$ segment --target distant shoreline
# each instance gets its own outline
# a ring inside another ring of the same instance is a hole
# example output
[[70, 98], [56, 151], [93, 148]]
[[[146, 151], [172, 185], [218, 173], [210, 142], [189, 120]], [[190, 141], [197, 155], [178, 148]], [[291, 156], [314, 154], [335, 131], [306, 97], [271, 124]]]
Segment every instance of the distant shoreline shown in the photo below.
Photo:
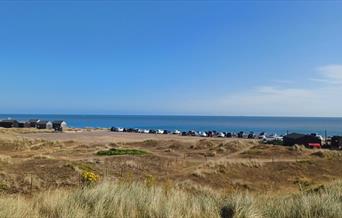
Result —
[[65, 113], [56, 114], [58, 113], [12, 113], [14, 114], [8, 113], [0, 113], [0, 118], [3, 119], [3, 117], [10, 116], [17, 116], [15, 115], [22, 116], [104, 116], [111, 117], [115, 116], [128, 117], [222, 117], [235, 118], [233, 117], [240, 118], [325, 118], [330, 119], [328, 118], [337, 119], [342, 119], [342, 116], [316, 116], [294, 115], [204, 115], [188, 114], [190, 115], [184, 114], [178, 114], [180, 115], [174, 114], [85, 114], [69, 113], [63, 114]]
[[274, 133], [282, 136], [288, 132], [311, 133], [317, 133], [324, 136], [326, 130], [328, 135], [342, 135], [342, 118], [325, 117], [258, 117], [236, 116], [178, 116], [174, 115], [170, 116], [162, 115], [61, 115], [52, 115], [40, 114], [36, 115], [30, 114], [0, 114], [0, 119], [5, 119], [9, 118], [20, 120], [38, 119], [51, 121], [56, 120], [62, 120], [66, 121], [69, 127], [76, 128], [109, 128], [114, 127], [148, 129], [157, 129], [173, 131], [175, 130], [186, 131], [192, 130], [199, 131], [207, 131], [238, 132], [242, 131], [247, 133], [251, 131], [257, 134], [262, 132], [266, 132], [270, 134]]

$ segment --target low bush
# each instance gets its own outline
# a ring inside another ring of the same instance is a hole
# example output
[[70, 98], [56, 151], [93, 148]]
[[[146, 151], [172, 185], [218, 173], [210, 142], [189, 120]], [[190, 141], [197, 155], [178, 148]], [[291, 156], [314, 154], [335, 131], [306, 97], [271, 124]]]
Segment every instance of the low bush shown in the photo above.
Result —
[[84, 171], [81, 175], [81, 181], [83, 185], [92, 185], [98, 182], [100, 177], [96, 174], [92, 172], [86, 171]]
[[142, 155], [147, 154], [147, 152], [142, 150], [135, 149], [117, 148], [110, 148], [112, 149], [101, 151], [99, 151], [98, 150], [97, 155], [104, 156], [121, 155]]

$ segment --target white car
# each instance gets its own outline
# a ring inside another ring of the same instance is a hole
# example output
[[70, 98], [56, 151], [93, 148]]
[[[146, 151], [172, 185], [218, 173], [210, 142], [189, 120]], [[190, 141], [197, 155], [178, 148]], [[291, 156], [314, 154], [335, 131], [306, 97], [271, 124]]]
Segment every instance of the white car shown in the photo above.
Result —
[[173, 131], [173, 134], [177, 134], [177, 135], [181, 134], [181, 131], [177, 130]]
[[270, 134], [272, 135], [268, 135], [263, 138], [264, 141], [270, 141], [279, 140], [283, 140], [283, 137], [279, 136], [276, 134]]
[[164, 132], [164, 130], [159, 129], [155, 131], [157, 132], [155, 133], [159, 134], [163, 134]]
[[205, 132], [199, 132], [199, 136], [203, 137], [207, 137], [207, 133]]
[[217, 134], [217, 138], [218, 137], [222, 138], [226, 136], [225, 135], [223, 132], [218, 132]]

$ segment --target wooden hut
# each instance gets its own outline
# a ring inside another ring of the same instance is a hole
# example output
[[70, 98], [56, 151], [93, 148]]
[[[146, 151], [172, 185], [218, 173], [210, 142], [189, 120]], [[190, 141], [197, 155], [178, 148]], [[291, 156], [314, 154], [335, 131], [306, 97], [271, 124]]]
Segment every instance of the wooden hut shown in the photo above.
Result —
[[36, 128], [39, 129], [52, 129], [52, 123], [50, 121], [40, 120], [36, 123]]
[[41, 120], [35, 119], [30, 119], [28, 122], [28, 126], [32, 128], [36, 128], [37, 127], [37, 123]]
[[5, 128], [17, 128], [18, 126], [18, 121], [14, 120], [4, 120], [0, 121], [0, 127]]
[[24, 121], [19, 121], [18, 124], [18, 128], [25, 128], [26, 126], [26, 122]]
[[54, 121], [52, 122], [52, 126], [55, 131], [62, 131], [67, 127], [67, 123], [66, 122], [62, 120], [57, 120], [59, 121]]

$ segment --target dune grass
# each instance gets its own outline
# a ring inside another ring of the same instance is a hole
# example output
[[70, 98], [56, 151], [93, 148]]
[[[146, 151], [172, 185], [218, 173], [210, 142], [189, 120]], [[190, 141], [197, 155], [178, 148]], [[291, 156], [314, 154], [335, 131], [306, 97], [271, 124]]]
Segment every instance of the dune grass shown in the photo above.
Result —
[[143, 155], [148, 153], [142, 150], [135, 149], [117, 148], [110, 148], [112, 149], [101, 151], [99, 151], [98, 150], [97, 155], [103, 156], [108, 155], [106, 156], [117, 155]]
[[71, 217], [95, 217], [99, 218], [112, 217], [163, 217], [167, 218], [190, 217], [222, 217], [251, 218], [265, 217], [266, 218], [276, 217], [283, 218], [312, 218], [325, 217], [329, 218], [342, 217], [342, 205], [341, 201], [342, 193], [342, 183], [338, 182], [328, 187], [302, 192], [288, 196], [278, 197], [272, 197], [263, 195], [255, 196], [247, 194], [239, 193], [232, 194], [228, 196], [223, 196], [219, 193], [206, 189], [202, 189], [190, 192], [176, 187], [153, 186], [149, 186], [144, 183], [126, 182], [104, 182], [98, 185], [75, 190], [73, 191], [60, 189], [53, 191], [47, 191], [36, 195], [31, 198], [0, 196], [0, 217], [35, 217], [50, 218], [54, 217], [58, 218]]

